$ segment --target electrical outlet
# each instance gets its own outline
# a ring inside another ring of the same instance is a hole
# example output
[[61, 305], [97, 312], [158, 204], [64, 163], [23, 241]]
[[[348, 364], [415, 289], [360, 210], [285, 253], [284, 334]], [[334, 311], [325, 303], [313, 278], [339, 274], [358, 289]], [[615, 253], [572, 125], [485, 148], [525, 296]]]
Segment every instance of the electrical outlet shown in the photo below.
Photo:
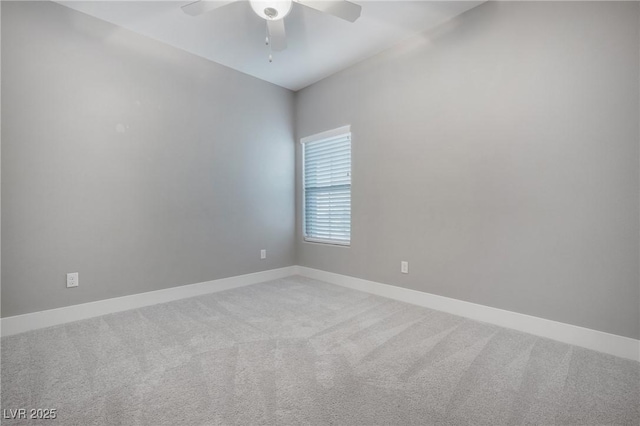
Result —
[[76, 271], [76, 273], [68, 273], [67, 276], [66, 287], [69, 288], [74, 287], [78, 287], [79, 283], [79, 275]]
[[266, 259], [266, 249], [261, 249], [260, 252], [260, 259]]
[[408, 262], [406, 261], [401, 261], [401, 273], [407, 274], [409, 273], [409, 269]]

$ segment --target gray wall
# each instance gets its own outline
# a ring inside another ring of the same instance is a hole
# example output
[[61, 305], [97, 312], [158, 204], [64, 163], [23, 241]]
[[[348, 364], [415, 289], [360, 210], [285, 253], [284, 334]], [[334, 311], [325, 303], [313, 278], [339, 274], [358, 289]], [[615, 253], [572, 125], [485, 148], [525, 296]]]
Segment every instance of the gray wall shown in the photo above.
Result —
[[[19, 4], [2, 2], [2, 315], [8, 316], [291, 265], [294, 261], [294, 182], [293, 93], [52, 3], [24, 2]], [[65, 289], [66, 272], [80, 273], [80, 287]], [[259, 261], [259, 249], [268, 249], [268, 259]]]
[[[300, 208], [297, 217], [297, 258], [300, 265], [363, 278], [636, 338], [640, 337], [639, 240], [639, 3], [610, 3], [503, 2], [483, 4], [433, 32], [414, 39], [298, 92], [297, 99], [297, 138], [351, 123], [353, 140], [352, 247], [342, 248], [301, 242]], [[409, 260], [410, 274], [400, 275], [400, 260]], [[298, 182], [300, 175], [300, 153], [298, 148]], [[301, 206], [299, 184], [297, 205]]]

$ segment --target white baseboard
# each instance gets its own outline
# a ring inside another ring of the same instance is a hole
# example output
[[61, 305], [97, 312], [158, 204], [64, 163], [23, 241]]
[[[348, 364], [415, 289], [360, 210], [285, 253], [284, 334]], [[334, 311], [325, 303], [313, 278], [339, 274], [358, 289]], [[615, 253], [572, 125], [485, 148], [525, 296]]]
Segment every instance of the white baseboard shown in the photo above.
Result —
[[92, 302], [54, 309], [3, 318], [0, 321], [0, 333], [3, 337], [37, 329], [66, 323], [113, 313], [172, 301], [231, 289], [281, 278], [295, 274], [296, 270], [295, 266], [286, 267], [188, 285], [181, 286]]
[[300, 275], [357, 290], [400, 301], [437, 310], [512, 329], [601, 352], [628, 359], [640, 361], [640, 341], [635, 339], [541, 318], [459, 300], [395, 286], [380, 283], [306, 267], [298, 266], [295, 271]]
[[640, 341], [626, 337], [500, 309], [418, 291], [310, 268], [299, 266], [292, 266], [282, 268], [165, 289], [26, 314], [0, 319], [0, 335], [5, 336], [108, 314], [236, 288], [281, 278], [297, 274], [353, 289], [412, 304], [425, 307], [516, 330], [632, 360], [640, 361]]

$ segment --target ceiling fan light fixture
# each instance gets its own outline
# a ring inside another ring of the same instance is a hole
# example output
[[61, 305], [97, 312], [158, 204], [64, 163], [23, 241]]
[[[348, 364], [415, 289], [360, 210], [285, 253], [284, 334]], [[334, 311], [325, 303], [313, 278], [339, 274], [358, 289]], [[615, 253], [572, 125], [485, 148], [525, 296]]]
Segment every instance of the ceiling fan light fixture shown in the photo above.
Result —
[[292, 0], [250, 0], [250, 4], [253, 10], [257, 15], [266, 20], [277, 20], [285, 18], [291, 10], [292, 6]]

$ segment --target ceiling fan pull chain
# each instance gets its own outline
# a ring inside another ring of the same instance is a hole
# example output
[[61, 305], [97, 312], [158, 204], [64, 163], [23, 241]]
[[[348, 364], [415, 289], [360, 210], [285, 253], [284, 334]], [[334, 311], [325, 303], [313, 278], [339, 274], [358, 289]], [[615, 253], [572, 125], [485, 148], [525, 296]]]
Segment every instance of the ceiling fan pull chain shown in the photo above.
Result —
[[269, 29], [267, 24], [266, 29], [266, 40], [265, 38], [266, 43], [265, 43], [269, 48], [269, 52], [268, 59], [269, 63], [272, 63], [273, 62], [272, 51], [272, 47], [270, 42]]

